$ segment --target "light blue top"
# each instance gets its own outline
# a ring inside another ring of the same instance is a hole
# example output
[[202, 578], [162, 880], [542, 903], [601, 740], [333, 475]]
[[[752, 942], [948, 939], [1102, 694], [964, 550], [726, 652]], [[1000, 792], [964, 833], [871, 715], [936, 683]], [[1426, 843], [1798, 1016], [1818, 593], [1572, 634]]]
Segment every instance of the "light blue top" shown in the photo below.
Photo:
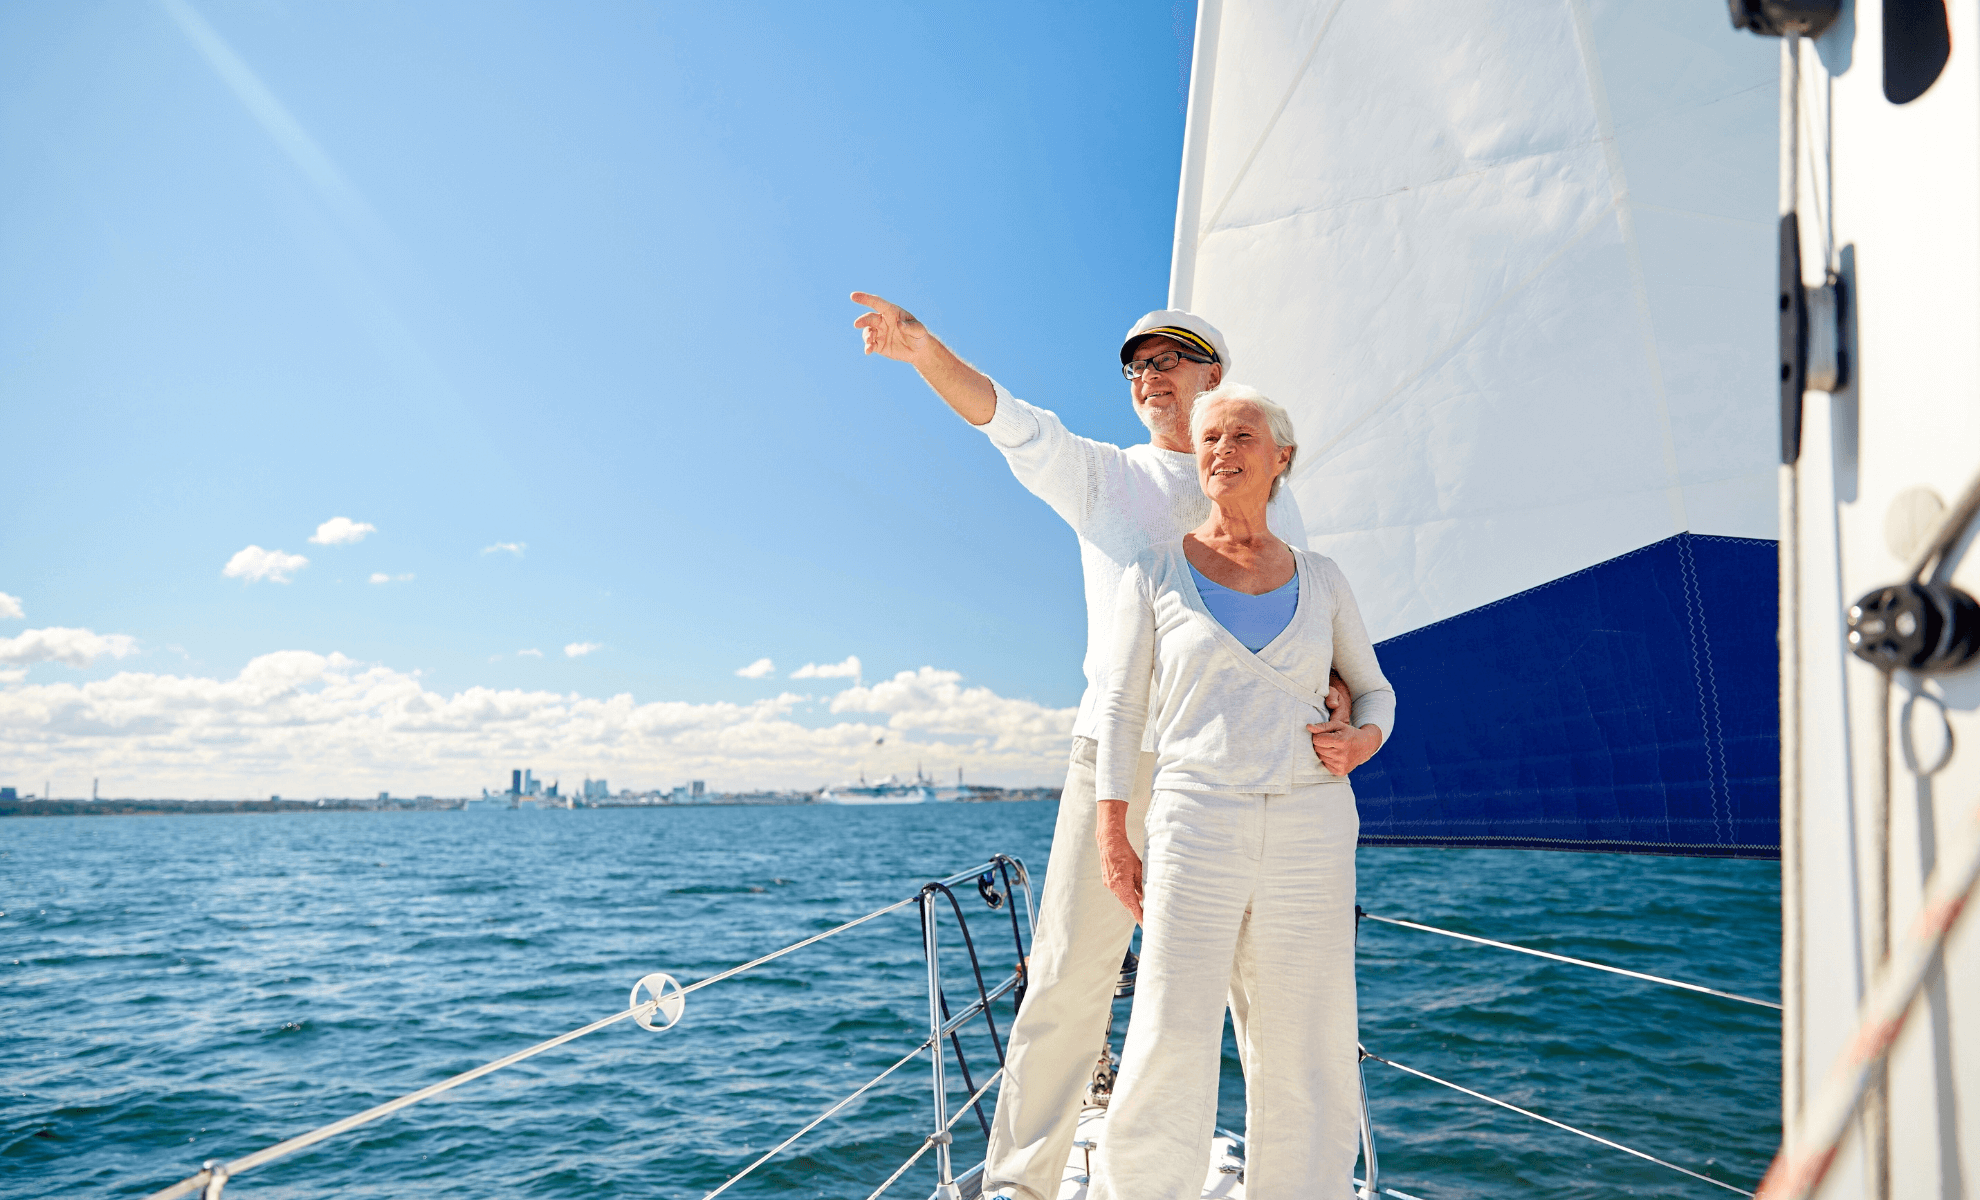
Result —
[[1189, 569], [1205, 606], [1213, 617], [1245, 647], [1255, 653], [1261, 651], [1283, 632], [1291, 622], [1297, 609], [1299, 590], [1298, 573], [1283, 586], [1261, 595], [1253, 595], [1229, 589], [1212, 581], [1191, 565]]

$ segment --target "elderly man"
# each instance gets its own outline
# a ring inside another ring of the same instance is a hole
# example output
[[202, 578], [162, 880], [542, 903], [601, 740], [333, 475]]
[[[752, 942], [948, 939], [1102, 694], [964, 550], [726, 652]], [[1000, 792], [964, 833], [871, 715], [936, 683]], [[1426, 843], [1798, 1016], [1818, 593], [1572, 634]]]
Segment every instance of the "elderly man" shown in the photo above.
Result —
[[[1001, 450], [1017, 478], [1065, 519], [1078, 537], [1088, 614], [1087, 685], [1074, 725], [1071, 755], [1038, 914], [1025, 1003], [1012, 1029], [986, 1163], [985, 1193], [1041, 1200], [1056, 1197], [1074, 1136], [1079, 1107], [1106, 1029], [1113, 986], [1133, 932], [1133, 918], [1105, 887], [1096, 839], [1095, 744], [1118, 586], [1125, 569], [1152, 546], [1171, 544], [1209, 515], [1189, 437], [1193, 400], [1225, 378], [1231, 356], [1220, 331], [1199, 316], [1180, 310], [1153, 311], [1136, 322], [1119, 348], [1135, 413], [1150, 430], [1148, 443], [1124, 448], [1071, 434], [1053, 412], [1017, 399], [958, 357], [910, 313], [876, 295], [854, 292], [852, 300], [873, 310], [857, 319], [866, 351], [911, 364], [943, 400]], [[1268, 512], [1270, 530], [1295, 547], [1305, 546], [1304, 528], [1290, 493], [1283, 488]], [[1145, 746], [1127, 817], [1137, 853], [1150, 794], [1154, 755]], [[1329, 707], [1347, 703], [1344, 691], [1329, 694]], [[1233, 1006], [1242, 1017], [1244, 997], [1233, 994]]]

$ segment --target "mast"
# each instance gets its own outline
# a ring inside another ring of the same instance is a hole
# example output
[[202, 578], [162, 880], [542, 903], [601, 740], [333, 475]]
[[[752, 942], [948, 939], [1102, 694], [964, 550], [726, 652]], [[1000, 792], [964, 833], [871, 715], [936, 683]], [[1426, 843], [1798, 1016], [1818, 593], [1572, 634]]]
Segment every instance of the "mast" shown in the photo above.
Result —
[[[1952, 592], [1980, 593], [1980, 571], [1961, 504], [1980, 468], [1980, 221], [1980, 15], [1971, 4], [1835, 4], [1834, 19], [1805, 38], [1784, 38], [1781, 77], [1782, 331], [1783, 398], [1782, 538], [1783, 1110], [1791, 1129], [1856, 1030], [1858, 1007], [1902, 936], [1915, 927], [1927, 878], [1967, 836], [1980, 786], [1980, 678], [1961, 639], [1980, 633], [1980, 617], [1960, 610]], [[1980, 947], [1971, 928], [1958, 927], [1881, 1071], [1871, 1075], [1853, 1125], [1817, 1194], [1826, 1198], [1961, 1195], [1975, 1187], [1980, 1137], [1956, 1085], [1980, 1076]], [[1947, 634], [1937, 651], [1893, 651], [1906, 634], [1901, 613], [1879, 626], [1879, 598], [1898, 595], [1947, 606]], [[1820, 1153], [1820, 1146], [1789, 1144], [1789, 1152]]]

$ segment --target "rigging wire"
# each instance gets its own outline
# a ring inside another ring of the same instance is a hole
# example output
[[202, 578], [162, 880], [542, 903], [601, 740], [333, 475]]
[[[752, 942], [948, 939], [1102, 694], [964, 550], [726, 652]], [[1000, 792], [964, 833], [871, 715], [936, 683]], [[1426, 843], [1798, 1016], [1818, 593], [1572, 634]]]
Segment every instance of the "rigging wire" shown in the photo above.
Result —
[[[920, 1147], [874, 1191], [865, 1200], [877, 1200], [915, 1164], [928, 1150], [937, 1144], [937, 1135], [930, 1135], [924, 1139]], [[1000, 1066], [955, 1114], [951, 1116], [941, 1132], [945, 1134], [952, 1130], [963, 1114], [977, 1105], [984, 1094], [1004, 1073], [1004, 1068]]]
[[1751, 1197], [1753, 1193], [1678, 1165], [1542, 1115], [1382, 1057], [1363, 1048], [1362, 1053], [1365, 1057], [1409, 1074], [1446, 1087], [1577, 1135], [1735, 1193]]
[[1778, 1003], [1577, 958], [1434, 927], [1410, 921], [1364, 913], [1368, 919], [1463, 940], [1674, 987], [1781, 1011], [1782, 1005]]
[[[651, 1014], [661, 1003], [655, 998], [449, 1078], [226, 1163], [203, 1168], [200, 1172], [149, 1195], [144, 1200], [177, 1200], [205, 1187], [216, 1178], [228, 1180], [252, 1169], [288, 1155], [519, 1062], [625, 1020]], [[899, 901], [758, 958], [712, 975], [670, 994], [669, 1000], [704, 988], [919, 901], [919, 894]]]
[[702, 1200], [712, 1200], [807, 1133], [857, 1099], [931, 1046], [933, 1039], [923, 1042], [866, 1084], [825, 1110], [778, 1145], [765, 1153], [722, 1184], [704, 1196]]

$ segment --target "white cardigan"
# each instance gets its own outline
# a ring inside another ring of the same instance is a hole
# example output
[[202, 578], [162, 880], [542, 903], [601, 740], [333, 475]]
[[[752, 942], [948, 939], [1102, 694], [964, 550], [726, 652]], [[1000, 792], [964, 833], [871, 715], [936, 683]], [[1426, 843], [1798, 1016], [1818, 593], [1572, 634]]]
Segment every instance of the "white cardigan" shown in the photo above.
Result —
[[1283, 794], [1301, 786], [1346, 781], [1320, 764], [1305, 726], [1329, 720], [1323, 703], [1331, 668], [1339, 671], [1353, 696], [1352, 724], [1377, 724], [1386, 742], [1392, 730], [1396, 695], [1383, 675], [1346, 579], [1332, 559], [1294, 548], [1299, 585], [1297, 612], [1286, 629], [1256, 655], [1244, 647], [1204, 607], [1178, 539], [1136, 561], [1122, 577], [1113, 624], [1116, 641], [1101, 698], [1096, 797], [1128, 800], [1146, 728], [1151, 725], [1157, 764], [1154, 787], [1175, 790]]
[[[1121, 572], [1139, 557], [1174, 540], [1203, 522], [1212, 508], [1201, 488], [1195, 455], [1142, 444], [1124, 448], [1072, 434], [1054, 413], [1017, 399], [998, 384], [993, 417], [979, 428], [1003, 454], [1016, 478], [1060, 515], [1077, 535], [1087, 610], [1088, 643], [1082, 666], [1087, 681], [1072, 734], [1098, 738], [1098, 707], [1107, 654], [1114, 642], [1112, 624]], [[1290, 489], [1284, 487], [1267, 508], [1269, 530], [1290, 544], [1304, 543], [1305, 531]]]

